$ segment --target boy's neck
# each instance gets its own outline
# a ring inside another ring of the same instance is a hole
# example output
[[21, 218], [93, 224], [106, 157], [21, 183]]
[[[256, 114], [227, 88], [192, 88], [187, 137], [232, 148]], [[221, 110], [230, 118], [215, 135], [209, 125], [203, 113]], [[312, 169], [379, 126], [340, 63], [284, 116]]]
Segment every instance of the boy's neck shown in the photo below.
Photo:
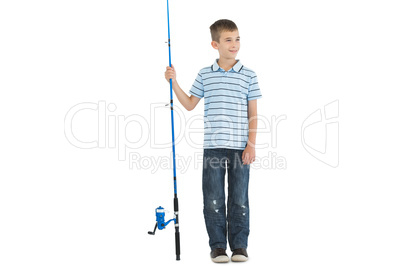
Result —
[[218, 63], [219, 66], [226, 71], [229, 71], [237, 62], [237, 60], [235, 59], [231, 59], [219, 58]]

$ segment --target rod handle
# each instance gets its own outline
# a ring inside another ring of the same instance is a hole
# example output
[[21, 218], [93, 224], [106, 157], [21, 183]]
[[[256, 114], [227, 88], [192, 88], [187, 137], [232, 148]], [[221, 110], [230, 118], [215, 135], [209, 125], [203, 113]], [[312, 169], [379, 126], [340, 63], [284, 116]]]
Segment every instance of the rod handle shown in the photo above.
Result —
[[175, 238], [176, 250], [176, 260], [180, 260], [180, 231], [179, 233], [178, 228], [176, 228]]

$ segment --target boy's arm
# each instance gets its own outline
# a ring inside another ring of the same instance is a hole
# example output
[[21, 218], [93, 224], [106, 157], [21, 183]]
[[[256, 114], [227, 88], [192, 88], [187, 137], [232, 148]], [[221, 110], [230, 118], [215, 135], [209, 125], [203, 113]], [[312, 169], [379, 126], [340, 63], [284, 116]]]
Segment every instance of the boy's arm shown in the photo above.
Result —
[[193, 95], [189, 97], [180, 87], [176, 79], [176, 74], [173, 64], [172, 67], [168, 67], [166, 68], [165, 77], [168, 82], [171, 78], [172, 80], [172, 88], [181, 104], [189, 111], [193, 110], [200, 100], [201, 99]]
[[177, 97], [180, 102], [185, 108], [185, 109], [189, 111], [193, 110], [200, 100], [201, 99], [193, 95], [190, 95], [190, 97], [181, 89], [176, 80], [173, 84], [172, 82], [172, 87]]
[[248, 109], [249, 129], [249, 135], [248, 142], [247, 144], [253, 147], [255, 147], [256, 140], [257, 124], [257, 99], [253, 100], [248, 101]]
[[248, 101], [248, 109], [249, 131], [249, 136], [246, 148], [243, 152], [242, 157], [243, 164], [247, 165], [253, 163], [255, 160], [255, 146], [256, 142], [257, 122], [257, 99], [252, 100]]

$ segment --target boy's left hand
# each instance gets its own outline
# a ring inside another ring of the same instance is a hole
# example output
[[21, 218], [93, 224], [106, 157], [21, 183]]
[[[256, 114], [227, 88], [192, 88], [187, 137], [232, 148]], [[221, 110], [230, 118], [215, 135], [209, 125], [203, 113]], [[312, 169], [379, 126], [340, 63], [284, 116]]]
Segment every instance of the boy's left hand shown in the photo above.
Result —
[[244, 151], [243, 150], [242, 159], [243, 165], [248, 165], [254, 162], [255, 160], [255, 148], [252, 146], [247, 145]]

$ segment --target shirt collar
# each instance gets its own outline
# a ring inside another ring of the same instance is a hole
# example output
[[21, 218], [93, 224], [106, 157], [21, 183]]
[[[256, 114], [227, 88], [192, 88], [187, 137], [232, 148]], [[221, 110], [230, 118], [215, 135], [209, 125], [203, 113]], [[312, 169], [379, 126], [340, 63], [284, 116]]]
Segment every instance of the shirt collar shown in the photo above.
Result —
[[[237, 60], [237, 63], [233, 66], [231, 70], [228, 71], [234, 70], [232, 71], [238, 72], [242, 69], [243, 65], [241, 64], [240, 60]], [[224, 71], [218, 64], [218, 60], [220, 59], [216, 59], [211, 67], [212, 71], [214, 71], [214, 72], [219, 70], [220, 68], [223, 72]]]

